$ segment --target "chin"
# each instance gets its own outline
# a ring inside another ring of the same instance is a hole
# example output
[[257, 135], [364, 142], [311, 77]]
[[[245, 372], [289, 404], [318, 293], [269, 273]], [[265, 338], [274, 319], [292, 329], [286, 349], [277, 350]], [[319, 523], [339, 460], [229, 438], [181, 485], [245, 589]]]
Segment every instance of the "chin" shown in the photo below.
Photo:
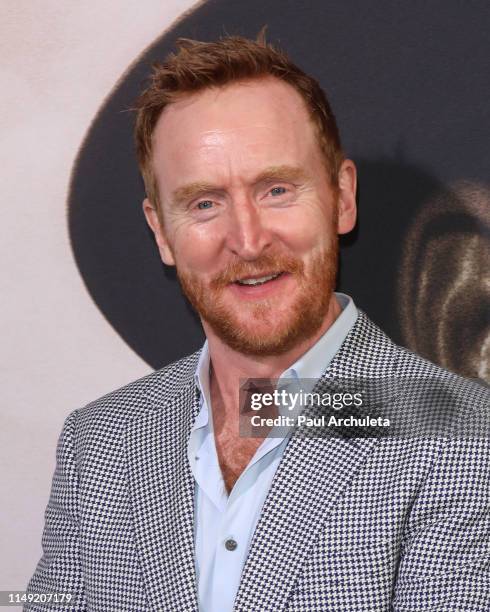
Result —
[[278, 321], [277, 317], [272, 321], [252, 319], [248, 317], [244, 319], [223, 318], [218, 321], [207, 321], [215, 334], [227, 345], [234, 350], [243, 354], [259, 357], [283, 355], [305, 341], [309, 340], [318, 330], [323, 322], [323, 317], [313, 318], [297, 317], [291, 321], [290, 317], [286, 320]]
[[224, 279], [216, 279], [217, 288], [211, 283], [204, 284], [197, 276], [176, 269], [183, 291], [198, 314], [217, 338], [234, 350], [241, 353], [255, 356], [280, 355], [292, 350], [314, 337], [324, 324], [328, 315], [330, 300], [335, 284], [336, 252], [327, 251], [319, 258], [307, 275], [298, 273], [297, 279], [288, 274], [263, 286], [255, 290], [229, 287], [228, 273]]

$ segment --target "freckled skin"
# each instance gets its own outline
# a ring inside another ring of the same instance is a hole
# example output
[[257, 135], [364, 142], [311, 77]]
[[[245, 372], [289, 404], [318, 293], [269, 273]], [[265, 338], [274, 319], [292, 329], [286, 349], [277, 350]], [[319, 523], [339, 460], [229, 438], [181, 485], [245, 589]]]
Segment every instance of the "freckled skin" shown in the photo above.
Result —
[[[280, 338], [290, 329], [299, 308], [307, 319], [309, 307], [317, 305], [322, 287], [314, 287], [315, 270], [332, 250], [338, 234], [350, 231], [354, 225], [356, 177], [354, 163], [344, 160], [339, 173], [339, 191], [332, 189], [316, 133], [301, 96], [291, 86], [271, 77], [203, 91], [184, 98], [165, 108], [154, 130], [153, 165], [162, 205], [163, 227], [153, 206], [146, 200], [144, 204], [145, 215], [155, 234], [162, 259], [167, 265], [176, 265], [179, 275], [188, 279], [190, 291], [196, 290], [211, 309], [219, 303], [219, 317], [229, 318], [230, 327], [258, 340]], [[221, 467], [229, 491], [261, 441], [238, 438], [237, 380], [244, 378], [277, 376], [312, 346], [339, 315], [339, 307], [330, 289], [318, 325], [282, 352], [251, 355], [229, 342], [201, 311], [201, 318], [208, 341], [214, 375], [211, 381], [215, 438]], [[284, 275], [282, 281], [247, 294], [235, 284], [213, 290], [213, 280], [233, 265], [240, 270], [264, 272], [260, 262], [270, 257], [291, 259], [301, 264], [303, 273]], [[282, 168], [277, 176], [266, 175], [268, 170]]]

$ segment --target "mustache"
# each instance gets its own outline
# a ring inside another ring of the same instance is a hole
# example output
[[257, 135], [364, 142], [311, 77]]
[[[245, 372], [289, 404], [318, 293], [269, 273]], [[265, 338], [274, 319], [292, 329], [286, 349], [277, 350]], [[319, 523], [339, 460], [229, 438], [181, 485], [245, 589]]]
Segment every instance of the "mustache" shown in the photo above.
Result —
[[237, 280], [253, 276], [264, 276], [281, 273], [301, 274], [304, 269], [304, 264], [301, 260], [289, 255], [281, 255], [263, 254], [252, 262], [237, 260], [229, 263], [224, 270], [214, 277], [210, 283], [211, 288], [216, 289], [220, 289]]

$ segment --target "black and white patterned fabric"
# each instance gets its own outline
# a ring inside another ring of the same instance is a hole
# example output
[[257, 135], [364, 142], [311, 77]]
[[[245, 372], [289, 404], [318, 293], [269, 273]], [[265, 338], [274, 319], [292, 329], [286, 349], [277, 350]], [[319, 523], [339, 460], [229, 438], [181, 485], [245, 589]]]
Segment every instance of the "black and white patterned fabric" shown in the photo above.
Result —
[[[277, 471], [257, 525], [235, 603], [236, 612], [323, 611], [344, 612], [399, 611], [481, 612], [490, 610], [490, 445], [488, 437], [440, 438], [308, 438], [293, 435]], [[43, 537], [43, 555], [29, 584], [29, 592], [68, 592], [74, 595], [72, 606], [63, 609], [108, 612], [142, 611], [181, 612], [198, 610], [194, 558], [193, 526], [194, 484], [186, 452], [190, 429], [199, 407], [199, 398], [193, 378], [199, 354], [194, 354], [77, 410], [67, 418], [58, 444], [57, 463]], [[394, 375], [438, 378], [468, 410], [488, 410], [489, 392], [481, 385], [466, 381], [425, 361], [393, 343], [362, 313], [323, 377], [325, 381], [337, 378], [377, 378]], [[56, 610], [56, 606], [29, 604], [24, 610]]]

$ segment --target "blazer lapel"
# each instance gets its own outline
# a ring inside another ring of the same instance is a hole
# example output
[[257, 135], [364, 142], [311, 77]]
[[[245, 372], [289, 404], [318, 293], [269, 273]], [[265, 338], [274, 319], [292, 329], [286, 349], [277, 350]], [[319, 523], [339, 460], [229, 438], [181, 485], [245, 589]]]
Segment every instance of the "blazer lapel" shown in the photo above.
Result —
[[[269, 610], [283, 610], [312, 546], [329, 519], [329, 515], [342, 494], [378, 443], [378, 438], [362, 438], [346, 439], [337, 437], [321, 438], [300, 437], [296, 432], [289, 442], [277, 471], [257, 525], [235, 603], [235, 611], [246, 612]], [[354, 327], [319, 383], [334, 384], [337, 379], [369, 379], [390, 376], [393, 371], [393, 343], [361, 312]]]
[[335, 438], [293, 438], [288, 445], [256, 528], [249, 555], [242, 576], [240, 588], [235, 603], [235, 610], [243, 612], [284, 609], [288, 598], [315, 538], [325, 523], [331, 510], [354, 475], [364, 462], [368, 453], [377, 442], [375, 438], [346, 441]]
[[199, 395], [193, 380], [167, 401], [161, 398], [142, 416], [133, 420], [128, 427], [126, 439], [128, 482], [134, 525], [135, 541], [150, 604], [153, 610], [166, 610], [197, 611], [197, 593], [195, 573], [194, 540], [194, 482], [187, 456], [187, 444], [191, 427], [199, 408]]

